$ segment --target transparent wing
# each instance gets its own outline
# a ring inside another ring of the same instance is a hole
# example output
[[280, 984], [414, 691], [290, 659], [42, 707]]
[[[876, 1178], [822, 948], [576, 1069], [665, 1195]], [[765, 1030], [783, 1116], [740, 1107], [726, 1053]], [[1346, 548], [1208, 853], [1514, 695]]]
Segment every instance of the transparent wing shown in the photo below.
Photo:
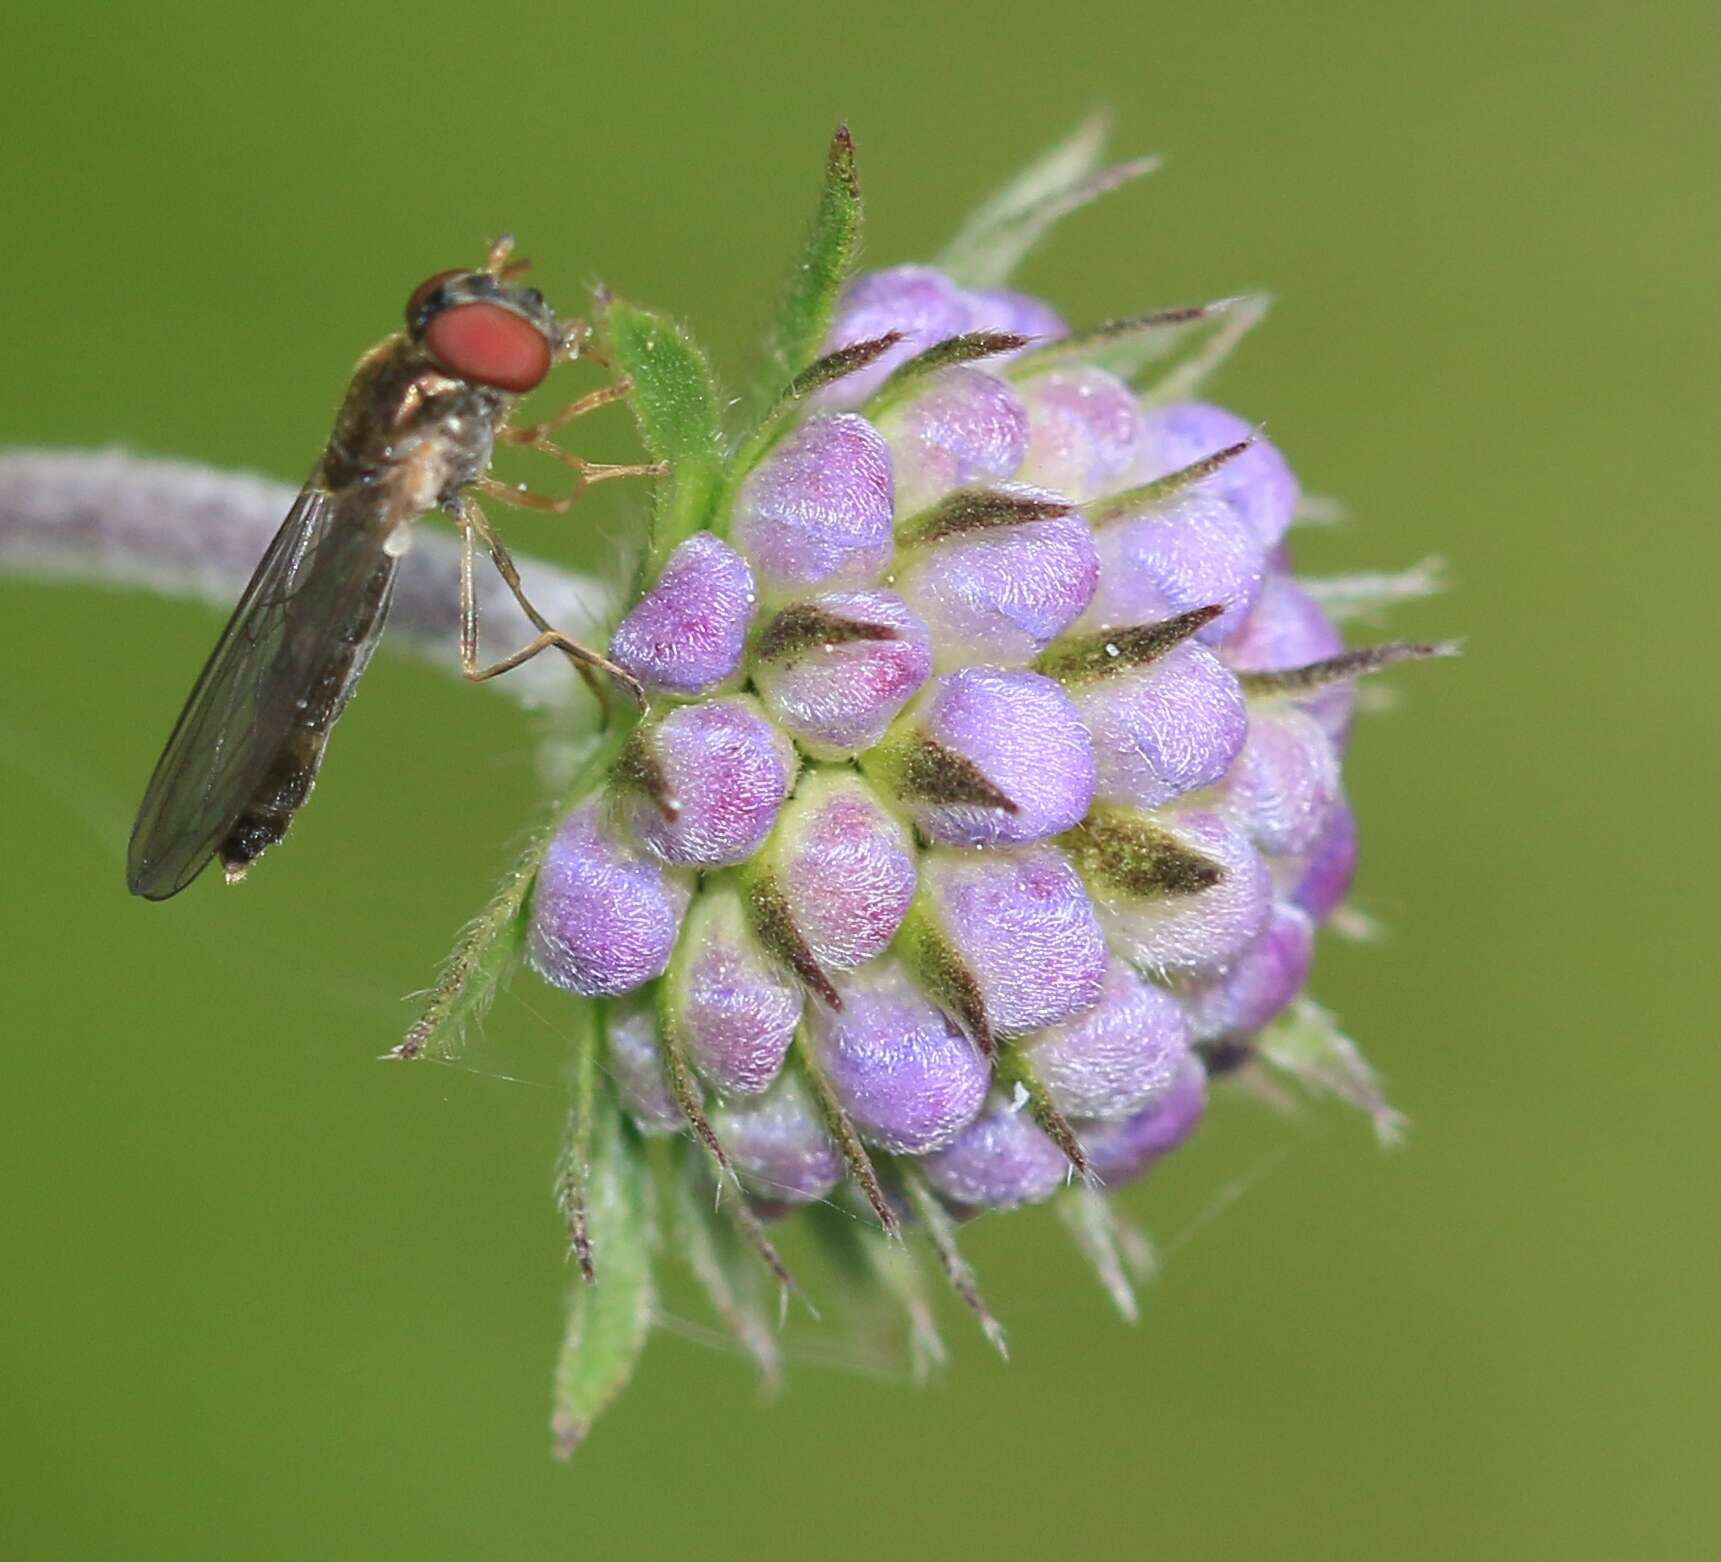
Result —
[[323, 490], [313, 479], [302, 491], [257, 568], [186, 702], [146, 790], [130, 842], [127, 879], [132, 892], [158, 901], [176, 893], [195, 879], [251, 801], [291, 733], [300, 725], [332, 655], [343, 645], [356, 645], [351, 674], [326, 719], [332, 721], [380, 633], [392, 578], [380, 582], [381, 604], [354, 640], [354, 619], [379, 590], [378, 571], [394, 569], [382, 546], [389, 529], [366, 501]]

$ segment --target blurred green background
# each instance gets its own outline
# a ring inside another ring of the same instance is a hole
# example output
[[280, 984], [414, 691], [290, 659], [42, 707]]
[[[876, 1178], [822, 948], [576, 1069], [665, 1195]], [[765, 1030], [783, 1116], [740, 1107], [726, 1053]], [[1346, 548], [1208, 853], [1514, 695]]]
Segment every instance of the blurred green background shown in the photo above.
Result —
[[[200, 608], [85, 590], [0, 583], [6, 1078], [0, 1097], [0, 1555], [9, 1558], [1042, 1557], [1697, 1557], [1717, 1554], [1717, 1029], [1704, 960], [1716, 937], [1714, 635], [1718, 205], [1714, 7], [1579, 4], [1169, 7], [1155, 4], [743, 6], [212, 5], [32, 8], [8, 23], [0, 443], [113, 443], [297, 478], [315, 456], [350, 359], [391, 326], [408, 287], [512, 226], [556, 299], [600, 279], [691, 320], [735, 386], [802, 228], [831, 122], [848, 116], [861, 146], [873, 264], [926, 255], [973, 199], [1096, 102], [1116, 107], [1120, 147], [1172, 153], [1164, 173], [1071, 222], [1025, 274], [1078, 319], [1271, 285], [1281, 305], [1217, 387], [1353, 517], [1300, 543], [1312, 567], [1394, 567], [1444, 553], [1459, 589], [1395, 620], [1400, 632], [1467, 635], [1465, 660], [1399, 674], [1400, 709], [1362, 728], [1348, 770], [1366, 835], [1359, 898], [1391, 931], [1375, 946], [1325, 946], [1316, 989], [1367, 1047], [1417, 1131], [1391, 1158], [1337, 1107], [1286, 1121], [1231, 1098], [1190, 1148], [1125, 1197], [1168, 1257], [1139, 1328], [1122, 1326], [1042, 1211], [977, 1225], [969, 1249], [1013, 1335], [1006, 1368], [952, 1308], [953, 1371], [924, 1392], [868, 1367], [796, 1362], [785, 1397], [762, 1404], [740, 1358], [660, 1333], [633, 1389], [568, 1469], [549, 1461], [544, 1420], [565, 1275], [546, 1185], [560, 1125], [565, 1000], [522, 977], [464, 1071], [375, 1063], [536, 804], [529, 723], [512, 705], [387, 657], [374, 666], [315, 805], [252, 889], [148, 907], [124, 895], [119, 864], [136, 794], [217, 622]], [[520, 546], [570, 560], [612, 548], [627, 511], [613, 499], [582, 529], [517, 519]], [[585, 448], [622, 456], [626, 424], [610, 413]]]

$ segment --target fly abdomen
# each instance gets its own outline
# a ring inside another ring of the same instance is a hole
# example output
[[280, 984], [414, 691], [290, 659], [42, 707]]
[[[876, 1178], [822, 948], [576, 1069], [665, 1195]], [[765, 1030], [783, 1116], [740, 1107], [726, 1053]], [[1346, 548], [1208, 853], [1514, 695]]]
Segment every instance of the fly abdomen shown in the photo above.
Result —
[[292, 819], [311, 793], [333, 725], [344, 707], [376, 641], [391, 598], [396, 564], [391, 558], [374, 571], [349, 622], [329, 642], [328, 651], [298, 705], [293, 721], [240, 815], [217, 848], [217, 855], [230, 881], [241, 877], [252, 861], [285, 836]]

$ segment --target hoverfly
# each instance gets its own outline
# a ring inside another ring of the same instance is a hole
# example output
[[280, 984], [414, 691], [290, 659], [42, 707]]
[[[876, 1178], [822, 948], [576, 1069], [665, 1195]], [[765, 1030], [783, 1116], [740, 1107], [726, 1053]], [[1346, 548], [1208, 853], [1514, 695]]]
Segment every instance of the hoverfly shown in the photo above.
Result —
[[[559, 632], [526, 598], [514, 563], [471, 495], [544, 511], [565, 512], [588, 485], [612, 477], [661, 474], [661, 466], [592, 464], [560, 448], [549, 435], [575, 417], [627, 395], [626, 381], [599, 388], [530, 427], [508, 422], [519, 397], [539, 386], [556, 363], [578, 357], [589, 333], [583, 323], [561, 323], [536, 289], [515, 285], [527, 262], [511, 262], [512, 240], [495, 243], [481, 268], [437, 273], [414, 290], [407, 301], [405, 327], [361, 358], [324, 452], [259, 564], [187, 700], [148, 784], [130, 840], [127, 877], [131, 892], [158, 901], [180, 892], [216, 857], [235, 883], [263, 851], [281, 839], [311, 790], [332, 728], [352, 694], [385, 625], [398, 565], [417, 519], [440, 507], [460, 531], [459, 652], [464, 675], [475, 682], [501, 674], [552, 647], [566, 655], [601, 697], [600, 670], [643, 702], [640, 687], [622, 668]], [[480, 542], [538, 636], [488, 668], [480, 665], [475, 567]], [[538, 450], [573, 467], [573, 492], [556, 499], [510, 487], [486, 475], [497, 441]]]

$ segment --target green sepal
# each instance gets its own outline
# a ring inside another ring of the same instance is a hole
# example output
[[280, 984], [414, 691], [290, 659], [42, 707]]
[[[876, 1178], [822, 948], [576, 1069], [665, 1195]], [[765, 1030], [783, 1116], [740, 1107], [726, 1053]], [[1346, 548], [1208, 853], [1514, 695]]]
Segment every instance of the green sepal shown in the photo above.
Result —
[[1148, 901], [1198, 894], [1216, 886], [1225, 874], [1222, 865], [1185, 844], [1149, 812], [1121, 805], [1096, 804], [1082, 822], [1055, 839], [1100, 898]]
[[1139, 400], [1148, 408], [1182, 402], [1194, 398], [1231, 355], [1244, 337], [1265, 319], [1272, 302], [1269, 294], [1253, 293], [1226, 300], [1222, 306], [1210, 306], [1204, 320], [1181, 330], [1172, 342], [1175, 349], [1163, 362], [1155, 360], [1123, 376], [1137, 392]]
[[611, 726], [589, 743], [567, 793], [570, 801], [555, 805], [548, 820], [533, 833], [481, 914], [466, 927], [404, 1040], [384, 1057], [403, 1060], [425, 1057], [448, 1062], [461, 1052], [469, 1025], [481, 1020], [492, 999], [525, 951], [529, 896], [542, 860], [563, 815], [582, 800], [615, 763], [631, 735], [632, 725], [629, 715], [618, 713]]
[[908, 1162], [899, 1160], [896, 1167], [908, 1201], [939, 1261], [948, 1282], [977, 1320], [986, 1338], [1003, 1357], [1009, 1358], [1004, 1328], [988, 1308], [979, 1290], [976, 1275], [961, 1251], [956, 1238], [956, 1224], [918, 1169]]
[[933, 263], [965, 288], [991, 288], [1005, 285], [1021, 261], [1060, 219], [1119, 187], [1156, 169], [1158, 158], [1141, 158], [1108, 167], [1099, 166], [1109, 134], [1109, 116], [1098, 112], [1082, 122], [1070, 136], [1037, 159], [973, 211]]
[[1077, 1184], [1058, 1191], [1052, 1205], [1081, 1253], [1086, 1258], [1120, 1315], [1131, 1324], [1139, 1320], [1139, 1307], [1132, 1281], [1150, 1277], [1156, 1266], [1152, 1247], [1146, 1236], [1118, 1218], [1108, 1195], [1093, 1186]]
[[1034, 1122], [1065, 1156], [1073, 1171], [1083, 1184], [1099, 1185], [1096, 1176], [1071, 1122], [1057, 1106], [1023, 1049], [1011, 1046], [1002, 1052], [995, 1063], [995, 1076], [999, 1083], [1011, 1085], [1016, 1093], [1016, 1101], [1025, 1105]]
[[684, 1137], [672, 1145], [671, 1210], [674, 1248], [700, 1285], [717, 1316], [755, 1363], [768, 1390], [776, 1391], [782, 1380], [782, 1356], [773, 1322], [761, 1294], [759, 1265], [732, 1223], [714, 1208], [716, 1191], [700, 1148]]
[[1301, 998], [1253, 1039], [1253, 1052], [1270, 1067], [1291, 1078], [1312, 1094], [1336, 1097], [1368, 1115], [1381, 1146], [1392, 1148], [1403, 1141], [1409, 1122], [1387, 1102], [1379, 1077], [1354, 1042], [1342, 1033], [1333, 1016], [1310, 999]]
[[[1102, 368], [1138, 389], [1153, 382], [1156, 374], [1173, 375], [1179, 366], [1209, 349], [1222, 338], [1228, 348], [1265, 313], [1265, 299], [1251, 295], [1213, 301], [1207, 304], [1159, 310], [1115, 320], [1050, 341], [1021, 353], [1003, 370], [1008, 378], [1019, 381], [1071, 365]], [[1169, 359], [1176, 360], [1161, 371], [1155, 368]]]
[[1220, 604], [1210, 604], [1155, 623], [1108, 631], [1064, 635], [1053, 641], [1034, 662], [1034, 670], [1069, 687], [1077, 688], [1148, 666], [1186, 641], [1224, 611]]
[[722, 400], [703, 351], [669, 318], [612, 297], [600, 299], [603, 336], [616, 372], [632, 380], [628, 398], [636, 419], [641, 439], [651, 459], [669, 463], [669, 473], [660, 479], [642, 582], [652, 581], [675, 546], [706, 525], [725, 456], [721, 424]]
[[948, 1352], [937, 1326], [923, 1272], [913, 1252], [902, 1241], [895, 1241], [870, 1228], [851, 1222], [857, 1242], [880, 1286], [894, 1299], [901, 1311], [906, 1327], [910, 1377], [918, 1386], [948, 1361]]
[[910, 717], [899, 717], [882, 741], [860, 755], [860, 769], [885, 798], [904, 803], [963, 804], [993, 808], [1014, 815], [1020, 806], [1000, 790], [972, 760], [920, 732]]
[[590, 1185], [598, 1106], [599, 1055], [605, 1019], [598, 1000], [588, 1000], [576, 1006], [580, 1028], [575, 1045], [569, 1113], [554, 1181], [554, 1199], [563, 1221], [568, 1253], [586, 1284], [596, 1283], [596, 1272], [590, 1232]]
[[963, 488], [952, 491], [927, 508], [899, 519], [897, 526], [898, 542], [908, 545], [934, 543], [965, 534], [1061, 518], [1074, 513], [1075, 505], [1059, 498], [995, 488]]
[[652, 1264], [657, 1244], [653, 1188], [643, 1140], [621, 1112], [608, 1082], [600, 1080], [594, 1105], [586, 1197], [587, 1219], [593, 1246], [600, 1258], [595, 1282], [575, 1281], [569, 1304], [566, 1328], [554, 1375], [553, 1446], [557, 1456], [566, 1460], [586, 1435], [595, 1419], [614, 1401], [632, 1376], [651, 1328], [656, 1303]]
[[791, 382], [814, 361], [828, 330], [837, 299], [850, 274], [860, 247], [863, 210], [852, 137], [846, 125], [838, 124], [827, 152], [824, 181], [812, 223], [787, 287], [770, 340], [768, 364], [771, 391]]
[[428, 1057], [435, 1061], [452, 1061], [463, 1049], [469, 1026], [482, 1020], [493, 999], [525, 951], [528, 898], [540, 864], [555, 830], [548, 822], [536, 830], [482, 912], [462, 932], [418, 1016], [401, 1042], [384, 1057], [401, 1060]]
[[1018, 333], [997, 331], [977, 331], [946, 338], [908, 359], [896, 368], [862, 408], [863, 413], [874, 422], [917, 392], [922, 381], [946, 369], [983, 361], [1021, 350], [1031, 339]]
[[1432, 555], [1402, 571], [1382, 573], [1357, 573], [1328, 577], [1298, 576], [1298, 585], [1335, 621], [1354, 619], [1370, 620], [1395, 606], [1437, 594], [1448, 588], [1445, 560]]
[[998, 1058], [999, 1044], [979, 982], [931, 908], [924, 893], [918, 896], [901, 923], [892, 946], [929, 998], [950, 1012], [988, 1061]]
[[1239, 672], [1238, 681], [1246, 696], [1258, 698], [1282, 697], [1295, 698], [1406, 662], [1454, 656], [1460, 652], [1457, 642], [1412, 643], [1394, 642], [1348, 650], [1315, 662], [1296, 667], [1272, 670]]
[[[694, 1135], [708, 1157], [722, 1190], [725, 1209], [734, 1228], [787, 1293], [798, 1287], [760, 1221], [746, 1201], [742, 1179], [705, 1112], [703, 1094], [678, 1033], [678, 1021], [667, 980], [658, 983], [656, 1009], [659, 1051], [666, 1085]], [[688, 930], [684, 922], [681, 937], [685, 940]]]
[[892, 1238], [833, 1203], [825, 1202], [809, 1206], [800, 1217], [827, 1259], [843, 1300], [856, 1314], [856, 1323], [868, 1329], [883, 1325], [898, 1350], [905, 1345], [911, 1379], [918, 1386], [948, 1359], [917, 1253], [906, 1243]]
[[794, 1055], [827, 1129], [842, 1155], [849, 1174], [866, 1199], [887, 1238], [900, 1236], [900, 1221], [896, 1210], [885, 1194], [877, 1169], [857, 1130], [838, 1100], [804, 1027], [796, 1032]]
[[1211, 476], [1249, 449], [1253, 441], [1252, 437], [1214, 451], [1183, 467], [1139, 485], [1103, 497], [1083, 507], [1092, 525], [1101, 526], [1117, 519], [1150, 513]]
[[807, 401], [819, 391], [870, 365], [901, 341], [903, 333], [894, 331], [831, 351], [800, 372], [777, 393], [755, 427], [741, 440], [725, 473], [721, 499], [716, 508], [720, 516], [727, 513], [729, 499], [744, 478], [796, 422]]

